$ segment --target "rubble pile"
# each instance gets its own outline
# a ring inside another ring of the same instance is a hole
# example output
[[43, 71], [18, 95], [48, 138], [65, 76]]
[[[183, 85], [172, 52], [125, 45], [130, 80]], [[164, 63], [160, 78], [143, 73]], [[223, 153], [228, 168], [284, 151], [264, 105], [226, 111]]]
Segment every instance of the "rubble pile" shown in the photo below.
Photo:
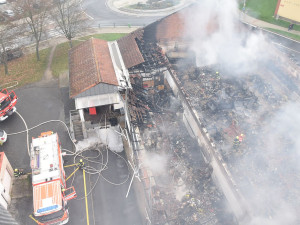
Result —
[[142, 140], [145, 148], [149, 153], [165, 154], [170, 157], [167, 164], [167, 170], [163, 173], [153, 175], [155, 181], [151, 191], [151, 223], [156, 224], [235, 224], [234, 218], [226, 209], [226, 201], [212, 180], [212, 169], [204, 160], [197, 142], [189, 135], [182, 118], [183, 109], [180, 102], [173, 95], [164, 77], [163, 72], [169, 70], [188, 104], [195, 111], [203, 129], [221, 155], [234, 178], [238, 188], [248, 199], [257, 198], [256, 193], [249, 191], [258, 189], [252, 187], [266, 186], [271, 187], [272, 193], [260, 207], [253, 207], [262, 217], [271, 218], [277, 213], [272, 206], [279, 205], [274, 197], [279, 193], [284, 193], [284, 199], [300, 211], [298, 190], [299, 178], [291, 168], [281, 164], [282, 160], [294, 163], [293, 154], [288, 154], [287, 146], [290, 144], [288, 138], [278, 138], [278, 143], [276, 151], [267, 148], [268, 142], [264, 137], [268, 136], [268, 124], [276, 111], [290, 100], [299, 99], [300, 92], [296, 84], [286, 75], [286, 71], [272, 62], [252, 74], [241, 77], [234, 76], [218, 70], [217, 66], [197, 68], [190, 62], [180, 60], [180, 66], [170, 65], [158, 44], [145, 42], [141, 39], [135, 39], [146, 62], [129, 69], [133, 91], [128, 95], [132, 123], [139, 128], [142, 134]]
[[134, 94], [129, 94], [130, 110], [132, 119], [135, 119], [137, 113], [141, 113], [143, 122], [135, 123], [140, 128], [145, 149], [150, 153], [161, 155], [166, 155], [170, 158], [167, 162], [165, 174], [154, 174], [155, 184], [152, 188], [152, 214], [151, 223], [156, 224], [235, 224], [233, 216], [226, 209], [226, 201], [223, 195], [215, 185], [212, 180], [212, 168], [204, 160], [196, 140], [190, 137], [182, 121], [182, 109], [180, 104], [168, 89], [157, 90], [157, 86], [147, 90], [138, 85], [137, 78], [133, 85], [133, 90]]
[[[183, 89], [189, 103], [197, 112], [199, 119], [209, 134], [217, 148], [222, 155], [230, 170], [239, 186], [240, 190], [244, 191], [245, 196], [253, 197], [258, 194], [248, 190], [257, 190], [258, 187], [263, 187], [267, 190], [272, 190], [273, 194], [283, 194], [282, 198], [293, 205], [296, 209], [300, 210], [298, 190], [299, 179], [295, 172], [290, 171], [293, 167], [285, 164], [281, 164], [283, 161], [291, 163], [295, 160], [292, 153], [289, 153], [289, 145], [291, 145], [289, 138], [281, 137], [276, 142], [276, 151], [269, 148], [271, 140], [267, 138], [269, 134], [273, 132], [269, 124], [277, 110], [289, 101], [293, 99], [299, 99], [298, 94], [299, 90], [287, 75], [282, 72], [279, 68], [275, 69], [265, 70], [263, 75], [254, 74], [243, 77], [231, 77], [226, 74], [219, 73], [217, 69], [212, 67], [198, 68], [194, 67], [186, 70], [177, 71], [177, 78]], [[268, 207], [259, 208], [259, 214], [271, 218], [276, 214], [276, 210], [274, 210], [272, 205], [276, 205], [277, 200], [272, 194], [268, 199]]]

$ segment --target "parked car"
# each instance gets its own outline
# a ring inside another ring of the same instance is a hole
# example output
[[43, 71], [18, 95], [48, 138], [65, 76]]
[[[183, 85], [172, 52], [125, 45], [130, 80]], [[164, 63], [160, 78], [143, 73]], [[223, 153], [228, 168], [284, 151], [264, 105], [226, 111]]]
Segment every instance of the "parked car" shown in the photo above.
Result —
[[14, 14], [13, 10], [8, 10], [10, 9], [3, 11], [3, 14], [6, 16], [11, 17], [15, 16], [15, 12]]
[[6, 142], [7, 139], [7, 135], [5, 131], [4, 130], [0, 130], [0, 145], [1, 145]]
[[17, 7], [16, 9], [16, 13], [19, 14], [23, 14], [24, 11], [21, 7]]
[[[23, 54], [22, 48], [18, 47], [15, 47], [11, 48], [7, 47], [6, 50], [7, 61], [8, 61], [21, 57]], [[3, 58], [2, 54], [3, 50], [1, 48], [0, 51], [0, 63], [2, 63]]]
[[6, 4], [8, 2], [5, 0], [0, 0], [0, 4]]

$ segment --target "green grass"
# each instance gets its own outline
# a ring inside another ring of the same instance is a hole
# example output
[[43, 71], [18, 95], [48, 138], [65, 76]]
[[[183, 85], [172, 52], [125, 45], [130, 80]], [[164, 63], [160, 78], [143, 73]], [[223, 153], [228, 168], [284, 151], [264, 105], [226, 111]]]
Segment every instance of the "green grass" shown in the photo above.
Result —
[[8, 62], [8, 68], [9, 74], [5, 75], [4, 69], [4, 65], [0, 64], [0, 85], [6, 83], [16, 81], [20, 82], [19, 83], [19, 87], [24, 85], [27, 84], [39, 81], [43, 76], [44, 72], [46, 69], [50, 52], [50, 48], [46, 48], [48, 49], [40, 50], [40, 61], [38, 61], [37, 62], [35, 53], [27, 55], [25, 55], [17, 59]]
[[[277, 2], [277, 0], [247, 0], [246, 3], [246, 8], [248, 15], [272, 24], [278, 25], [283, 27], [288, 28], [288, 27], [290, 23], [282, 20], [276, 20], [274, 17], [274, 13], [276, 8]], [[300, 31], [300, 25], [294, 25], [294, 30], [296, 30]], [[244, 3], [240, 3], [240, 8], [242, 8]]]
[[[68, 52], [70, 48], [69, 43], [70, 42], [64, 42], [64, 43], [57, 45], [57, 46], [54, 53], [52, 62], [51, 66], [52, 74], [54, 77], [59, 77], [59, 75], [67, 71], [68, 69]], [[74, 47], [75, 46], [82, 42], [81, 41], [73, 40], [72, 42]]]
[[122, 37], [128, 34], [126, 33], [105, 33], [101, 34], [96, 34], [80, 38], [82, 40], [87, 40], [91, 38], [92, 37], [108, 41], [112, 41], [117, 40]]
[[293, 39], [296, 40], [300, 41], [300, 35], [293, 34], [288, 32], [275, 29], [269, 28], [264, 28], [271, 31], [275, 33], [281, 34], [282, 35]]

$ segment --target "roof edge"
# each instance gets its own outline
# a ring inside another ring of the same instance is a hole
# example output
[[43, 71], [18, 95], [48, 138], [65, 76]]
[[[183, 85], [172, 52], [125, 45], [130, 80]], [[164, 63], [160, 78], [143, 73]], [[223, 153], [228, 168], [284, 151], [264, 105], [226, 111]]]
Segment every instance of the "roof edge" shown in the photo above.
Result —
[[100, 83], [95, 83], [97, 84], [93, 83], [95, 84], [88, 86], [90, 87], [87, 87], [79, 92], [80, 93], [76, 93], [74, 96], [74, 94], [69, 96], [71, 97], [69, 98], [74, 98], [78, 95], [91, 88], [99, 84]]

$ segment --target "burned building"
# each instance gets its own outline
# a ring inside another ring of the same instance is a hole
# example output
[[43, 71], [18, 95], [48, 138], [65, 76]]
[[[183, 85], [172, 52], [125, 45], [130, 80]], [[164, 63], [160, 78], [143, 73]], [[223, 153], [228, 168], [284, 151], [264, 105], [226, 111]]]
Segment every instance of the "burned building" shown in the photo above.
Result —
[[[272, 161], [265, 157], [264, 144], [267, 140], [264, 128], [278, 109], [290, 100], [298, 99], [298, 83], [297, 76], [292, 76], [285, 66], [278, 63], [285, 59], [292, 71], [299, 71], [298, 65], [288, 60], [279, 49], [272, 50], [276, 57], [268, 63], [262, 62], [252, 73], [242, 77], [232, 76], [229, 71], [219, 64], [203, 66], [196, 66], [195, 55], [189, 45], [191, 40], [184, 35], [185, 21], [182, 17], [192, 8], [186, 8], [184, 13], [175, 13], [134, 32], [117, 41], [130, 76], [132, 88], [128, 93], [128, 109], [132, 126], [129, 130], [133, 152], [129, 154], [136, 167], [141, 182], [137, 182], [135, 188], [139, 196], [146, 196], [140, 204], [146, 219], [154, 224], [246, 224], [254, 217], [276, 218], [277, 209], [273, 207], [274, 202], [272, 197], [268, 198], [268, 207], [264, 204], [260, 207], [251, 202], [251, 198], [257, 198], [256, 187], [264, 184], [264, 172], [268, 171], [268, 179], [275, 183], [280, 175], [280, 185], [276, 186], [276, 193], [286, 193], [280, 190], [291, 188], [292, 191], [284, 196], [296, 209], [300, 206], [296, 196], [298, 179], [284, 176], [286, 168], [280, 167], [281, 158], [294, 162], [291, 154], [286, 154], [286, 147], [289, 141], [282, 138], [277, 152], [271, 152]], [[151, 159], [162, 163], [166, 167], [158, 171], [150, 165], [156, 165]], [[242, 24], [237, 28], [247, 32], [252, 32], [251, 28]], [[212, 23], [206, 28], [212, 32], [218, 27]]]
[[[178, 30], [167, 23], [174, 23], [174, 19], [181, 23], [180, 13], [175, 13], [142, 29], [135, 31], [117, 41], [125, 63], [129, 71], [132, 88], [128, 93], [128, 110], [130, 114], [131, 130], [129, 130], [133, 149], [133, 153], [128, 154], [131, 159], [137, 167], [142, 185], [138, 183], [135, 187], [136, 191], [145, 198], [141, 207], [146, 218], [154, 224], [237, 224], [236, 219], [229, 208], [228, 203], [222, 191], [215, 183], [213, 177], [213, 168], [203, 156], [201, 149], [184, 115], [184, 107], [177, 95], [173, 90], [167, 76], [173, 70], [165, 53], [166, 49], [173, 51], [180, 49], [185, 49], [178, 41], [178, 35], [167, 29]], [[158, 161], [162, 160], [163, 169], [159, 172], [151, 166], [152, 157], [158, 157]], [[165, 43], [160, 46], [158, 42]], [[192, 56], [188, 58], [193, 60]], [[166, 162], [163, 158], [167, 158]]]

